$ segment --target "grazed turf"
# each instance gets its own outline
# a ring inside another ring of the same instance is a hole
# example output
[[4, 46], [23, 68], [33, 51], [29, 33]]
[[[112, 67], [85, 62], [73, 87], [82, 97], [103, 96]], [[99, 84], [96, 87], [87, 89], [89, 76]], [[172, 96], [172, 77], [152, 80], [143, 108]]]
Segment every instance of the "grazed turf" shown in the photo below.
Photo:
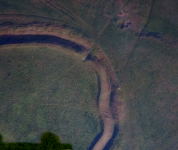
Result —
[[[24, 46], [1, 47], [1, 72], [4, 72], [1, 76], [1, 124], [0, 131], [4, 138], [4, 142], [38, 142], [40, 136], [43, 132], [50, 131], [58, 135], [63, 143], [71, 143], [75, 149], [86, 149], [86, 146], [90, 144], [94, 134], [99, 131], [99, 126], [95, 101], [97, 93], [97, 85], [95, 75], [91, 69], [81, 60], [79, 56], [74, 57], [74, 53], [60, 52], [61, 47], [49, 48], [32, 45], [28, 46], [22, 45]], [[81, 145], [78, 141], [87, 143], [85, 145]]]
[[[175, 43], [177, 39], [177, 0], [170, 0], [154, 1], [150, 17], [147, 16], [147, 11], [150, 7], [150, 1], [129, 0], [127, 4], [122, 10], [124, 15], [121, 16], [117, 15], [119, 9], [126, 1], [122, 0], [116, 1], [114, 3], [103, 0], [93, 1], [87, 1], [77, 0], [68, 2], [66, 1], [59, 1], [71, 12], [66, 14], [59, 10], [54, 9], [45, 3], [41, 3], [33, 8], [33, 4], [27, 5], [35, 2], [25, 1], [18, 6], [15, 1], [8, 1], [2, 0], [1, 4], [3, 12], [19, 13], [27, 13], [42, 15], [45, 17], [50, 17], [59, 18], [59, 20], [67, 20], [70, 25], [75, 24], [83, 31], [83, 34], [89, 35], [91, 39], [94, 39], [96, 43], [100, 43], [102, 48], [109, 59], [118, 79], [119, 85], [121, 85], [120, 95], [119, 97], [121, 100], [120, 105], [122, 101], [127, 102], [131, 105], [130, 110], [132, 117], [126, 119], [130, 120], [120, 127], [120, 132], [115, 141], [115, 146], [114, 150], [123, 149], [149, 149], [176, 148], [177, 124], [176, 110], [177, 93], [175, 89], [177, 88], [177, 64], [176, 58], [177, 56], [177, 49], [178, 45]], [[149, 38], [145, 37], [138, 37], [138, 31], [143, 27], [148, 18], [148, 23], [145, 29], [149, 32], [159, 33], [164, 36], [166, 40], [161, 41], [153, 37]], [[35, 19], [35, 17], [30, 17], [26, 19], [20, 21], [18, 20], [5, 19], [1, 20], [2, 25], [5, 22], [12, 25], [25, 22], [30, 23], [34, 21], [39, 22], [52, 22], [52, 20], [48, 21], [48, 19]], [[90, 30], [83, 26], [79, 19], [69, 16], [72, 12], [84, 21], [96, 31], [97, 33], [92, 34]], [[129, 51], [136, 38], [139, 38], [128, 61], [128, 57]], [[127, 133], [130, 133], [129, 137], [131, 138], [132, 146], [128, 144]], [[127, 21], [131, 21], [131, 27], [127, 28], [125, 24]], [[124, 71], [124, 67], [127, 60], [128, 62], [126, 72]], [[130, 122], [131, 131], [128, 131], [128, 125]], [[96, 40], [98, 33], [102, 36]], [[110, 17], [114, 17], [109, 24]], [[27, 6], [27, 10], [23, 8]]]

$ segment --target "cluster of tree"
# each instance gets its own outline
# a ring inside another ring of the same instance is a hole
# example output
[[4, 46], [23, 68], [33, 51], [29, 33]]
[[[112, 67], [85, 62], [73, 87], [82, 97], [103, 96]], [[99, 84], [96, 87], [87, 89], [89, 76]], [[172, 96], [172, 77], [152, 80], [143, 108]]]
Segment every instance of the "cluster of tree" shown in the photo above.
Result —
[[48, 132], [44, 133], [41, 137], [41, 143], [3, 143], [3, 139], [1, 134], [0, 137], [0, 149], [3, 150], [72, 150], [72, 145], [70, 144], [64, 143], [60, 143], [60, 139], [54, 134], [50, 132]]

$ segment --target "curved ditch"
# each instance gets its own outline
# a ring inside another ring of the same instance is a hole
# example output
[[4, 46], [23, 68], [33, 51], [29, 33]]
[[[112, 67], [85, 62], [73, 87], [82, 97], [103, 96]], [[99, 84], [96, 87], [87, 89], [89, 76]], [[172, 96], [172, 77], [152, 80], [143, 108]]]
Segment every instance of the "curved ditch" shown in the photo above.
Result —
[[148, 32], [147, 30], [143, 30], [139, 36], [140, 37], [150, 38], [148, 37], [153, 38], [161, 40], [165, 39], [164, 35], [161, 34], [156, 32]]
[[101, 92], [99, 100], [99, 109], [101, 117], [104, 122], [104, 131], [101, 137], [94, 147], [93, 150], [102, 150], [111, 137], [113, 133], [114, 125], [113, 117], [110, 108], [110, 99], [111, 87], [110, 82], [108, 76], [106, 72], [106, 70], [100, 60], [97, 60], [94, 62], [97, 67], [98, 68], [101, 82]]
[[[112, 102], [116, 101], [117, 98], [116, 93], [117, 83], [115, 83], [113, 82], [114, 81], [116, 81], [112, 73], [107, 71], [107, 67], [105, 67], [105, 63], [107, 63], [102, 61], [106, 61], [108, 60], [103, 60], [100, 58], [91, 54], [89, 54], [86, 58], [86, 60], [90, 60], [96, 67], [98, 70], [98, 74], [100, 82], [100, 95], [97, 100], [99, 107], [101, 117], [104, 123], [104, 127], [102, 127], [102, 131], [96, 135], [95, 139], [92, 142], [88, 150], [108, 150], [112, 147], [114, 139], [115, 139], [119, 131], [119, 126], [116, 124], [115, 124], [113, 116], [111, 111], [110, 106]], [[105, 55], [101, 55], [103, 59]], [[113, 76], [111, 77], [110, 78], [110, 73]], [[111, 72], [111, 67], [110, 70]]]
[[[102, 53], [100, 53], [98, 58], [95, 56], [90, 54], [86, 57], [86, 61], [88, 60], [92, 62], [96, 67], [98, 71], [98, 74], [99, 92], [97, 97], [98, 105], [102, 121], [103, 121], [104, 127], [102, 127], [102, 131], [98, 134], [92, 142], [88, 149], [89, 150], [107, 150], [111, 148], [113, 144], [113, 141], [117, 135], [119, 131], [119, 127], [115, 123], [110, 107], [111, 103], [117, 99], [116, 91], [117, 85], [116, 81], [115, 76], [112, 75], [114, 74], [111, 69], [108, 72], [109, 66], [106, 66], [107, 60], [104, 60], [104, 55], [100, 55]], [[32, 43], [55, 44], [64, 47], [69, 48], [73, 50], [78, 53], [82, 53], [88, 51], [88, 47], [79, 44], [72, 41], [51, 35], [47, 35], [46, 33], [45, 35], [39, 34], [41, 35], [35, 34], [36, 35], [28, 34], [18, 34], [20, 35], [14, 34], [16, 35], [10, 34], [4, 34], [0, 36], [0, 45], [14, 44], [31, 43]], [[110, 93], [114, 93], [114, 97], [113, 94]]]
[[37, 43], [48, 44], [52, 44], [59, 45], [63, 47], [72, 49], [73, 50], [78, 53], [86, 52], [87, 48], [74, 42], [68, 41], [70, 40], [63, 39], [59, 37], [46, 35], [12, 35], [8, 34], [6, 35], [1, 35], [0, 38], [0, 47], [1, 45], [14, 44], [31, 43]]

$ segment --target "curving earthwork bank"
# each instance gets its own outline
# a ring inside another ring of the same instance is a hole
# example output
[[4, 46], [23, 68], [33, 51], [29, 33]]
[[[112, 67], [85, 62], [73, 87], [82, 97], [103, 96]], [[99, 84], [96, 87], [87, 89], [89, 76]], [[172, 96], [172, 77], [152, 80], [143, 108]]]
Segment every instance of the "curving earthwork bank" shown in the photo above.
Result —
[[[99, 83], [100, 83], [98, 98], [98, 105], [99, 113], [104, 123], [104, 128], [102, 136], [92, 149], [95, 150], [100, 150], [104, 149], [106, 145], [111, 138], [113, 134], [115, 126], [115, 124], [119, 124], [122, 120], [119, 116], [121, 115], [117, 112], [119, 112], [117, 108], [118, 104], [118, 94], [117, 90], [119, 90], [118, 84], [117, 83], [117, 79], [109, 61], [105, 55], [101, 48], [99, 48], [97, 52], [94, 54], [89, 53], [89, 50], [93, 47], [92, 44], [91, 40], [89, 40], [80, 36], [76, 36], [72, 31], [68, 31], [67, 29], [56, 27], [55, 28], [51, 27], [45, 30], [41, 26], [41, 28], [37, 26], [31, 27], [22, 27], [15, 30], [7, 28], [1, 30], [0, 33], [0, 39], [1, 43], [4, 37], [8, 39], [11, 39], [9, 43], [5, 43], [8, 44], [12, 44], [33, 43], [54, 44], [58, 45], [57, 43], [58, 41], [60, 46], [64, 42], [66, 46], [71, 45], [73, 46], [69, 47], [74, 50], [74, 51], [78, 53], [74, 48], [77, 47], [82, 49], [81, 56], [82, 54], [82, 60], [87, 61], [89, 61], [89, 64], [94, 68], [97, 73], [99, 77]], [[31, 38], [31, 42], [27, 41], [23, 42], [26, 37], [29, 41], [29, 36]], [[38, 41], [33, 39], [43, 39], [43, 42]], [[18, 39], [20, 39], [21, 40], [15, 43], [13, 42]], [[111, 110], [111, 106], [114, 106], [115, 109]], [[52, 37], [53, 40], [52, 39], [50, 43], [49, 37]], [[54, 40], [56, 40], [56, 41], [55, 43]], [[3, 45], [2, 42], [1, 45]]]
[[114, 122], [110, 108], [110, 99], [111, 87], [110, 83], [106, 70], [103, 65], [99, 59], [95, 58], [96, 59], [93, 63], [97, 66], [100, 77], [101, 83], [101, 91], [99, 99], [99, 108], [100, 114], [104, 122], [104, 130], [103, 134], [100, 139], [94, 147], [93, 150], [97, 150], [105, 148], [104, 147], [111, 137], [113, 133], [114, 126]]
[[[109, 148], [113, 145], [109, 143], [110, 140], [114, 140], [116, 138], [111, 139], [112, 135], [116, 134], [119, 130], [117, 126], [121, 122], [124, 120], [123, 117], [119, 117], [120, 113], [119, 115], [118, 106], [121, 104], [117, 103], [118, 99], [118, 94], [117, 90], [119, 90], [118, 83], [117, 85], [117, 80], [115, 76], [114, 72], [112, 72], [112, 68], [108, 65], [110, 65], [109, 61], [108, 64], [107, 62], [108, 60], [102, 51], [101, 50], [96, 54], [95, 55], [89, 54], [86, 58], [86, 60], [90, 60], [93, 64], [95, 66], [92, 66], [97, 72], [99, 76], [100, 84], [100, 96], [98, 102], [99, 100], [99, 109], [101, 117], [104, 123], [104, 127], [102, 136], [101, 137], [93, 148], [93, 150], [101, 150], [106, 148], [106, 146], [107, 144]], [[116, 109], [111, 110], [111, 106], [115, 108]], [[106, 65], [106, 63], [107, 64], [107, 68]]]

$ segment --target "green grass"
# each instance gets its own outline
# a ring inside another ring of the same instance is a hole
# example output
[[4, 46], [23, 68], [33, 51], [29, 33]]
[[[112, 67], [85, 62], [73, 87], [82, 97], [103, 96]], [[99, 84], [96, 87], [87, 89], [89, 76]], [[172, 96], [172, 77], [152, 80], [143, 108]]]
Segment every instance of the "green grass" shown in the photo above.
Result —
[[177, 17], [174, 16], [177, 14], [177, 6], [176, 1], [172, 0], [170, 2], [170, 3], [165, 2], [157, 1], [154, 3], [153, 10], [150, 17], [148, 24], [146, 27], [146, 30], [153, 32], [158, 32], [164, 35], [169, 37], [167, 38], [175, 39], [173, 40], [177, 39], [177, 32], [178, 34], [177, 25], [178, 22]]
[[[176, 78], [177, 74], [177, 68], [176, 70], [178, 64], [177, 59], [173, 57], [170, 53], [176, 53], [178, 49], [169, 47], [163, 54], [162, 52], [167, 45], [162, 45], [161, 43], [157, 43], [150, 40], [144, 39], [146, 40], [140, 40], [134, 54], [133, 54], [130, 62], [130, 66], [127, 72], [129, 80], [130, 86], [133, 87], [134, 98], [131, 101], [131, 105], [130, 103], [133, 120], [138, 123], [132, 125], [133, 137], [133, 142], [137, 149], [161, 149], [161, 147], [165, 147], [167, 143], [165, 140], [177, 135], [177, 129], [175, 126], [177, 118], [175, 110], [175, 105], [177, 97], [178, 97], [176, 89], [178, 88], [177, 85], [178, 79]], [[141, 137], [141, 144], [139, 142]]]
[[[133, 54], [131, 56], [126, 72], [127, 78], [129, 82], [129, 86], [133, 94], [133, 97], [128, 98], [125, 96], [120, 100], [125, 99], [130, 102], [130, 106], [131, 116], [130, 120], [131, 126], [131, 136], [133, 149], [142, 149], [146, 150], [153, 149], [162, 149], [162, 147], [167, 147], [171, 146], [171, 142], [168, 142], [172, 137], [177, 136], [177, 126], [176, 128], [177, 113], [175, 104], [177, 100], [177, 85], [178, 81], [177, 74], [177, 64], [178, 66], [177, 56], [178, 50], [176, 46], [173, 46], [157, 40], [146, 38], [140, 38], [136, 44], [134, 48]], [[106, 35], [109, 42], [109, 37], [111, 37], [110, 45], [112, 49], [109, 49], [109, 47], [103, 46], [105, 51], [110, 59], [111, 63], [115, 70], [120, 83], [121, 83], [121, 90], [126, 84], [120, 72], [120, 64], [117, 58], [121, 58], [122, 63], [127, 55], [122, 55], [127, 52], [127, 48], [132, 41], [127, 39], [132, 38], [128, 35], [126, 36], [127, 40], [123, 38], [120, 38], [121, 34], [120, 35], [118, 31], [118, 37], [115, 37], [116, 33], [112, 29], [114, 37], [111, 36], [112, 32]], [[115, 147], [124, 149], [125, 150], [130, 148], [125, 137], [128, 130], [126, 121], [125, 127], [120, 126], [120, 132], [115, 141]], [[120, 51], [115, 54], [121, 54], [116, 58], [114, 51]], [[173, 143], [177, 141], [177, 137], [173, 142]], [[103, 43], [101, 44], [106, 45], [107, 43]], [[119, 44], [116, 46], [114, 45]]]
[[[1, 113], [0, 111], [1, 119], [1, 124], [0, 131], [4, 138], [4, 142], [8, 142], [8, 134], [6, 134], [5, 129], [14, 136], [14, 141], [23, 142], [37, 142], [40, 136], [43, 132], [50, 131], [58, 135], [61, 139], [61, 143], [71, 143], [74, 149], [86, 149], [90, 144], [93, 139], [93, 136], [100, 130], [96, 107], [97, 83], [95, 74], [88, 65], [77, 57], [75, 58], [73, 54], [66, 54], [51, 48], [28, 46], [19, 46], [15, 47], [5, 47], [1, 49], [1, 72], [4, 72], [1, 76]], [[82, 142], [86, 144], [78, 144]], [[58, 49], [63, 49], [59, 47]]]
[[[82, 143], [90, 144], [100, 129], [96, 113], [94, 99], [96, 99], [97, 90], [96, 85], [96, 77], [87, 64], [82, 63], [78, 60], [61, 54], [43, 47], [37, 50], [33, 46], [34, 50], [26, 51], [16, 48], [11, 52], [3, 52], [1, 56], [0, 93], [5, 108], [1, 106], [1, 111], [5, 113], [14, 111], [17, 119], [12, 116], [7, 117], [1, 114], [1, 129], [6, 129], [5, 136], [7, 140], [15, 140], [15, 136], [28, 141], [37, 142], [40, 136], [37, 131], [41, 133], [47, 129], [51, 128], [61, 137], [61, 141], [71, 143], [77, 149], [82, 149]], [[172, 0], [168, 1], [165, 0], [161, 1], [155, 1], [145, 30], [162, 34], [166, 37], [168, 41], [160, 41], [152, 38], [140, 38], [134, 47], [126, 71], [122, 70], [128, 57], [130, 51], [137, 36], [135, 31], [123, 30], [117, 27], [116, 22], [117, 19], [111, 21], [107, 28], [103, 32], [102, 37], [95, 41], [100, 44], [110, 61], [118, 78], [123, 95], [121, 96], [121, 100], [125, 100], [130, 106], [131, 117], [124, 125], [126, 126], [120, 126], [120, 130], [119, 134], [115, 140], [114, 150], [120, 148], [123, 150], [131, 149], [126, 138], [129, 131], [128, 127], [130, 122], [131, 131], [130, 135], [134, 148], [144, 150], [168, 148], [177, 141], [177, 100], [178, 94], [177, 89], [178, 75], [177, 66], [177, 55], [178, 53], [177, 46], [170, 43], [170, 47], [167, 43], [177, 40], [177, 26], [178, 22], [177, 15], [177, 0]], [[34, 14], [20, 21], [20, 23], [42, 22], [51, 23], [58, 19], [60, 24], [66, 21], [72, 26], [77, 25], [75, 29], [76, 35], [81, 34], [85, 35], [91, 39], [95, 39], [98, 32], [102, 30], [106, 22], [105, 18], [103, 17], [105, 13], [113, 15], [120, 8], [116, 8], [109, 2], [97, 0], [91, 7], [91, 2], [76, 3], [75, 7], [72, 1], [59, 1], [77, 16], [72, 18], [68, 12], [67, 14], [57, 9], [52, 8], [42, 3], [38, 5], [38, 9], [34, 7], [31, 1], [24, 1], [19, 4], [14, 1], [7, 1], [3, 0], [1, 3], [1, 13], [6, 13], [12, 11], [20, 13]], [[133, 3], [138, 15], [145, 20], [147, 19], [146, 12], [147, 7], [151, 7], [149, 1], [130, 0], [126, 6]], [[94, 33], [79, 21], [75, 17], [79, 17], [97, 33]], [[19, 21], [15, 19], [1, 19], [1, 23], [10, 21], [18, 25]], [[20, 127], [23, 129], [13, 127], [13, 123], [6, 124], [11, 120], [19, 126], [26, 121], [26, 125]], [[53, 119], [51, 109], [55, 110], [57, 115]], [[27, 137], [20, 137], [28, 128], [30, 131], [26, 133]], [[40, 18], [34, 15], [45, 16], [54, 19]], [[129, 97], [128, 88], [129, 87], [133, 97]], [[61, 105], [52, 105], [48, 106], [49, 103], [58, 103]], [[34, 114], [22, 113], [26, 110], [29, 112], [34, 112]], [[33, 105], [37, 101], [42, 105]], [[11, 77], [6, 76], [11, 71]], [[7, 58], [13, 62], [6, 62]], [[27, 126], [32, 122], [35, 122], [31, 126]], [[23, 118], [20, 123], [18, 118]], [[59, 124], [59, 126], [53, 126], [53, 124]], [[8, 109], [7, 105], [12, 106]], [[14, 135], [15, 131], [19, 132]], [[90, 14], [88, 10], [92, 10]], [[128, 84], [125, 79], [128, 79]], [[77, 103], [79, 101], [84, 103]], [[67, 123], [70, 127], [68, 129]]]

